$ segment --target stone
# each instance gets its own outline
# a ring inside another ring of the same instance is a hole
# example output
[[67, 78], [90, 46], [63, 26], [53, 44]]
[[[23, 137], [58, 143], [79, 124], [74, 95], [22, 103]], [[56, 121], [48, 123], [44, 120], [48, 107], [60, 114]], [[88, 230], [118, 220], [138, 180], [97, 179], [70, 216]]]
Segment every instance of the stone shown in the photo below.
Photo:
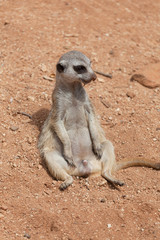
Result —
[[12, 126], [9, 128], [13, 131], [16, 131], [20, 128], [17, 126]]
[[131, 99], [135, 97], [135, 94], [132, 92], [127, 91], [129, 92], [126, 93], [127, 97], [131, 98]]
[[136, 73], [131, 77], [130, 81], [136, 81], [140, 83], [142, 85], [148, 88], [155, 88], [160, 87], [160, 61], [159, 63], [147, 65], [145, 68]]

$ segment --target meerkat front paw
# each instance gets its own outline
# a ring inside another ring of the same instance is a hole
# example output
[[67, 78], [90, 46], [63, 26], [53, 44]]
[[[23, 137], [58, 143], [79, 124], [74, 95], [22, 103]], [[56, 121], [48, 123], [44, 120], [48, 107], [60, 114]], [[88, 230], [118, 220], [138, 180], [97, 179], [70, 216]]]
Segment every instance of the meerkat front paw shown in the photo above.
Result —
[[102, 144], [100, 143], [98, 143], [93, 146], [93, 150], [98, 159], [101, 159], [103, 153]]
[[73, 161], [73, 159], [72, 152], [67, 150], [65, 150], [64, 153], [64, 157], [66, 161], [67, 161], [69, 165], [75, 167], [75, 165]]

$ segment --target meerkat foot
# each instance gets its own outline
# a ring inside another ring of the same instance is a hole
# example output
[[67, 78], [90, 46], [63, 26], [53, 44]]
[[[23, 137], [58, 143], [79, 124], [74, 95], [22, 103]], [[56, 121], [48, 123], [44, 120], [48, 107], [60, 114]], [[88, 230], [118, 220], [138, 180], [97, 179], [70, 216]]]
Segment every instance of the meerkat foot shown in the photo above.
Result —
[[61, 189], [62, 191], [69, 187], [73, 182], [73, 178], [70, 176], [60, 185], [59, 189], [60, 187], [60, 191]]
[[125, 183], [119, 180], [115, 180], [113, 183], [116, 185], [120, 186], [124, 186], [125, 184]]
[[67, 162], [71, 167], [75, 167], [75, 165], [73, 161], [71, 159], [71, 161], [67, 159], [65, 159]]
[[75, 165], [73, 161], [73, 157], [71, 153], [66, 151], [64, 153], [64, 157], [66, 161], [70, 166], [75, 167]]
[[93, 150], [96, 155], [99, 161], [101, 159], [103, 152], [103, 150], [101, 144], [99, 144], [95, 146], [94, 145]]
[[116, 179], [108, 173], [106, 172], [102, 174], [102, 178], [103, 177], [108, 181], [111, 183], [112, 183], [119, 186], [123, 186], [124, 184], [125, 183], [121, 181], [117, 179]]
[[69, 157], [65, 155], [64, 157], [66, 161], [68, 164], [69, 165], [73, 167], [75, 167], [75, 165], [73, 161], [73, 158]]

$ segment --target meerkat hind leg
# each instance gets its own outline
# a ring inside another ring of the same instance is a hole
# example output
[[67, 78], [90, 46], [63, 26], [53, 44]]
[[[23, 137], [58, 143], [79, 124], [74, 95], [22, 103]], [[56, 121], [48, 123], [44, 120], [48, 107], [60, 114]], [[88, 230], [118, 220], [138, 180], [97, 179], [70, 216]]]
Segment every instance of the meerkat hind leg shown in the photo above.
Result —
[[104, 178], [111, 183], [115, 184], [116, 185], [123, 186], [124, 184], [123, 182], [117, 179], [112, 176], [112, 172], [114, 171], [116, 164], [114, 149], [114, 148], [111, 142], [107, 140], [103, 144], [103, 153], [101, 158], [102, 166], [102, 172], [101, 174], [103, 178]]
[[102, 177], [103, 177], [109, 182], [116, 185], [123, 186], [124, 184], [125, 183], [115, 178], [107, 171], [103, 173], [102, 172]]
[[45, 155], [46, 163], [50, 173], [51, 173], [52, 176], [58, 180], [60, 180], [64, 181], [60, 186], [60, 190], [64, 190], [65, 189], [73, 183], [73, 179], [72, 176], [67, 173], [67, 170], [69, 167], [67, 163], [63, 157], [57, 152], [55, 151], [50, 151], [52, 152], [47, 152]]

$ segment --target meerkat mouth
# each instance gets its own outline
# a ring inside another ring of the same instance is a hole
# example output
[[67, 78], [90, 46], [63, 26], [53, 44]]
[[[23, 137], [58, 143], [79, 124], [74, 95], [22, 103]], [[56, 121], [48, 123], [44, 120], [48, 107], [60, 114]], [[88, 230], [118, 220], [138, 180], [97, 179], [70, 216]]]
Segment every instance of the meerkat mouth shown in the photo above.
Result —
[[91, 82], [92, 80], [92, 79], [88, 81], [84, 80], [85, 79], [80, 79], [83, 84], [85, 85]]

